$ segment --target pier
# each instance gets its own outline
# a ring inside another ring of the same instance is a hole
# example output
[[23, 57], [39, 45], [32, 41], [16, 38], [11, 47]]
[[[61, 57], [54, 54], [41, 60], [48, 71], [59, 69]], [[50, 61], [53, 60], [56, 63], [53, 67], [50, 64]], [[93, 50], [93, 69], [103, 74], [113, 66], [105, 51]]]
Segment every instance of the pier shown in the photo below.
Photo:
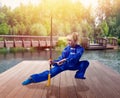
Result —
[[98, 50], [111, 49], [118, 49], [118, 39], [114, 37], [109, 37], [105, 38], [103, 37], [94, 39], [94, 41], [92, 41], [88, 38], [87, 37], [83, 37], [82, 39], [82, 43], [81, 43], [83, 47], [87, 50]]
[[37, 61], [33, 60], [35, 61], [23, 61], [19, 63], [10, 69], [0, 74], [0, 98], [120, 98], [120, 74], [107, 66], [106, 66], [100, 62], [93, 60], [90, 61], [90, 65], [87, 70], [86, 75], [86, 80], [76, 79], [74, 77], [76, 71], [65, 71], [63, 72], [51, 79], [51, 85], [50, 87], [46, 87], [46, 81], [44, 82], [33, 84], [28, 85], [26, 86], [22, 86], [21, 83], [30, 75], [34, 73], [38, 73], [43, 71], [49, 69], [49, 65], [48, 61]]

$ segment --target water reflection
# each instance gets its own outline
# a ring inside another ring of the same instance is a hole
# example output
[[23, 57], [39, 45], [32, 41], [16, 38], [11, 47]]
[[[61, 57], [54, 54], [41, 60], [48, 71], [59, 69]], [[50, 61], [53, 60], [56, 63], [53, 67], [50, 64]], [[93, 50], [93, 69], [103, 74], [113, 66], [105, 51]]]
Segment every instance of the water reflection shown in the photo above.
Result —
[[120, 73], [120, 50], [102, 50], [100, 51], [86, 51], [84, 56], [83, 54], [82, 60], [83, 59], [87, 59], [86, 58], [90, 60], [97, 60], [101, 62], [106, 65], [107, 65]]
[[[50, 56], [49, 50], [41, 50], [39, 51], [27, 51], [23, 52], [11, 53], [0, 54], [0, 73], [4, 72], [5, 71], [18, 63], [24, 60], [48, 60], [49, 58], [49, 54]], [[100, 51], [85, 51], [85, 52], [81, 59], [96, 60], [100, 61], [100, 62], [104, 63], [104, 64], [109, 66], [120, 73], [120, 50], [104, 50]], [[62, 52], [58, 51], [52, 51], [53, 57], [53, 59], [57, 58], [60, 54]]]
[[[48, 60], [49, 58], [49, 54], [50, 56], [49, 51], [45, 50], [44, 51], [42, 50], [39, 51], [32, 51], [34, 52], [29, 51], [21, 52], [13, 53], [7, 52], [9, 53], [0, 54], [0, 73], [1, 73], [5, 71], [18, 63], [24, 60]], [[57, 57], [59, 53], [60, 52], [54, 52], [53, 50], [53, 57], [56, 58], [57, 58]]]

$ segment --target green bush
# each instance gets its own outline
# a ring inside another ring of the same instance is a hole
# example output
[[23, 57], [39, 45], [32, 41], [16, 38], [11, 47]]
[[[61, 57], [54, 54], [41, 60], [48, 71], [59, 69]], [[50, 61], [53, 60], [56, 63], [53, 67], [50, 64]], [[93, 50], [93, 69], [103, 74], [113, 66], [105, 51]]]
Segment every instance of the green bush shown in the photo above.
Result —
[[3, 38], [0, 38], [0, 41], [3, 41]]
[[0, 53], [6, 53], [7, 51], [7, 49], [5, 48], [0, 48]]
[[2, 23], [1, 25], [0, 23], [0, 32], [1, 36], [3, 34], [8, 34], [9, 32], [9, 27], [6, 23]]
[[15, 48], [10, 48], [10, 52], [17, 53], [15, 52], [25, 51], [26, 49], [22, 47], [19, 47]]
[[61, 48], [62, 49], [66, 46], [67, 42], [66, 37], [59, 37], [58, 40], [57, 44], [57, 48]]

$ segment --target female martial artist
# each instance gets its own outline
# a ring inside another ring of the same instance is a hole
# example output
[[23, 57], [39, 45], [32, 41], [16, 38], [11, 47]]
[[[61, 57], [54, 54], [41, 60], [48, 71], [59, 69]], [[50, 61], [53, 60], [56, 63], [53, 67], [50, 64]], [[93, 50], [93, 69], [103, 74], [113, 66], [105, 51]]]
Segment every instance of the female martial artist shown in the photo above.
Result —
[[[51, 64], [55, 67], [51, 68], [50, 73], [51, 77], [53, 77], [62, 72], [66, 70], [77, 70], [76, 75], [75, 73], [75, 78], [84, 79], [85, 79], [84, 74], [85, 76], [85, 72], [88, 66], [89, 66], [89, 62], [87, 60], [79, 61], [84, 51], [84, 48], [78, 44], [78, 33], [73, 33], [67, 36], [68, 44], [63, 51], [61, 55], [62, 56], [59, 56], [57, 60], [50, 61], [50, 65]], [[48, 79], [49, 70], [48, 70], [44, 71], [44, 72], [31, 75], [30, 76], [29, 78], [22, 82], [22, 85], [27, 85], [31, 83], [36, 83], [44, 81]]]

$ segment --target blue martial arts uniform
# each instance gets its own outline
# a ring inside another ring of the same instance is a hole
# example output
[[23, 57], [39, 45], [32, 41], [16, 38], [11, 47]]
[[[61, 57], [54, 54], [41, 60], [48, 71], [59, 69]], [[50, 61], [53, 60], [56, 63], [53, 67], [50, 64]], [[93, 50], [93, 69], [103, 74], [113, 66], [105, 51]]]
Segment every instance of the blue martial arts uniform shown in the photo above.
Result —
[[[67, 70], [77, 70], [76, 75], [75, 73], [75, 78], [85, 79], [84, 75], [87, 68], [89, 64], [90, 63], [86, 60], [80, 61], [79, 60], [81, 57], [84, 51], [84, 48], [79, 45], [77, 45], [73, 48], [70, 46], [65, 47], [65, 48], [62, 53], [61, 56], [59, 56], [57, 60], [54, 60], [54, 62], [60, 61], [61, 60], [65, 58], [66, 58], [66, 61], [61, 65], [53, 64], [54, 67], [50, 70], [51, 77], [53, 77], [60, 73], [61, 72]], [[35, 83], [44, 81], [48, 79], [49, 70], [47, 70], [41, 73], [31, 75], [29, 79], [28, 78], [27, 82], [25, 81], [21, 84], [26, 85], [30, 83]]]

